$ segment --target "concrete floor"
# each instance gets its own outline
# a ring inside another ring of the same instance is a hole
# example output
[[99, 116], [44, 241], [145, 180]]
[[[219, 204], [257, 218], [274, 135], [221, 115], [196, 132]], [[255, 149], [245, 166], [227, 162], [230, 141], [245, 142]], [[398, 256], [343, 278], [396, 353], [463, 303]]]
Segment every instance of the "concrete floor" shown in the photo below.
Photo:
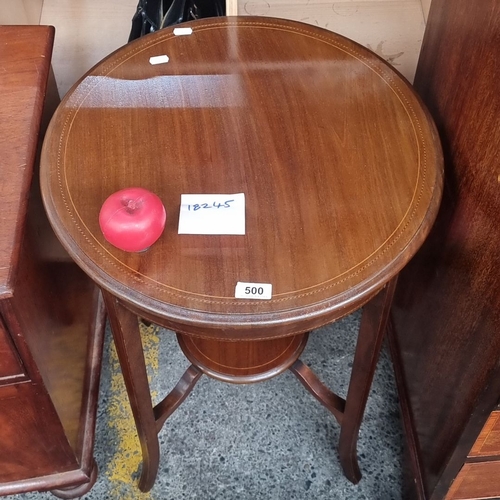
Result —
[[[122, 499], [180, 500], [185, 499], [216, 500], [324, 500], [336, 499], [397, 500], [402, 498], [402, 431], [392, 369], [388, 354], [384, 352], [379, 363], [360, 434], [358, 451], [363, 478], [358, 485], [352, 485], [342, 475], [336, 450], [339, 434], [337, 422], [302, 386], [289, 371], [261, 384], [239, 386], [226, 384], [203, 376], [189, 397], [165, 425], [160, 435], [162, 453], [159, 476], [152, 491], [142, 495], [136, 487], [141, 457], [132, 419], [115, 352], [108, 331], [101, 386], [95, 454], [100, 476], [91, 492], [82, 498], [89, 500]], [[360, 315], [356, 313], [341, 321], [312, 333], [302, 358], [328, 386], [345, 396]], [[143, 328], [143, 341], [154, 397], [158, 400], [173, 387], [189, 364], [178, 347], [173, 333], [153, 327]], [[8, 498], [40, 500], [54, 498], [50, 493], [31, 493]]]

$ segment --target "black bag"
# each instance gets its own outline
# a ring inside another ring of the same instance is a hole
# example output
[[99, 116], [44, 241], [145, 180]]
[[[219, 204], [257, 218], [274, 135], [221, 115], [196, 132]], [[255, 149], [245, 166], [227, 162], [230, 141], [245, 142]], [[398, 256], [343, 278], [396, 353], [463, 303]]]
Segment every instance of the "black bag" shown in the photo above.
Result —
[[225, 16], [225, 0], [139, 0], [136, 12], [132, 20], [132, 26], [129, 38], [130, 41], [168, 26], [175, 25], [184, 22], [201, 18], [221, 16]]

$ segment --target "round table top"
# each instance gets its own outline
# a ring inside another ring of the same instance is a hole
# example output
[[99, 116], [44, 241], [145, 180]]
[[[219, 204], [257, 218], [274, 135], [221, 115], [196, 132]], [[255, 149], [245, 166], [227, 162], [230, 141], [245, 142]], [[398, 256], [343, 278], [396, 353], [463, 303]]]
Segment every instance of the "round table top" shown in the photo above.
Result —
[[[258, 335], [271, 326], [276, 335], [303, 331], [338, 318], [359, 307], [400, 271], [424, 240], [437, 213], [442, 187], [442, 156], [434, 125], [410, 85], [384, 61], [360, 45], [334, 33], [301, 23], [270, 18], [231, 17], [206, 19], [181, 26], [192, 28], [192, 34], [180, 35], [167, 28], [123, 46], [88, 72], [67, 94], [55, 114], [45, 138], [41, 163], [42, 192], [48, 215], [58, 237], [75, 260], [100, 285], [133, 307], [182, 331], [192, 327], [215, 328], [230, 336], [232, 329], [245, 329]], [[159, 195], [168, 213], [164, 234], [144, 253], [128, 253], [115, 248], [104, 239], [97, 219], [103, 202], [114, 191], [133, 186], [147, 189]], [[245, 235], [201, 235], [177, 234], [181, 194], [219, 194], [245, 193], [246, 227]], [[236, 282], [272, 283], [271, 300], [235, 299]], [[168, 55], [168, 62], [152, 65], [149, 58]]]

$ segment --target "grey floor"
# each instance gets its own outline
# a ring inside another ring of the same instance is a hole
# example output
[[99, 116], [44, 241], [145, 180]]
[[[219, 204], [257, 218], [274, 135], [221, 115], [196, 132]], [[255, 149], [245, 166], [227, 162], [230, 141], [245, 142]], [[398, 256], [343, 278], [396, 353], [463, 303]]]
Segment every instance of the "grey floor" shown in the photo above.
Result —
[[[136, 437], [131, 423], [125, 424], [128, 409], [120, 374], [108, 332], [102, 378], [95, 454], [100, 472], [97, 482], [85, 499], [222, 500], [300, 500], [347, 499], [386, 500], [402, 498], [402, 432], [392, 367], [387, 352], [382, 353], [359, 436], [358, 451], [363, 478], [358, 485], [352, 485], [342, 475], [336, 450], [339, 434], [338, 426], [333, 418], [302, 386], [289, 371], [261, 384], [239, 386], [227, 384], [203, 377], [188, 398], [166, 424], [160, 435], [162, 453], [159, 476], [152, 491], [144, 496], [136, 487], [140, 457]], [[360, 315], [356, 314], [312, 333], [302, 358], [328, 386], [345, 396]], [[175, 336], [170, 332], [152, 328], [143, 332], [145, 345], [153, 345], [152, 351], [147, 354], [153, 392], [158, 398], [173, 387], [188, 365], [176, 343]], [[9, 497], [13, 499], [36, 499], [55, 498], [48, 493], [32, 493]]]

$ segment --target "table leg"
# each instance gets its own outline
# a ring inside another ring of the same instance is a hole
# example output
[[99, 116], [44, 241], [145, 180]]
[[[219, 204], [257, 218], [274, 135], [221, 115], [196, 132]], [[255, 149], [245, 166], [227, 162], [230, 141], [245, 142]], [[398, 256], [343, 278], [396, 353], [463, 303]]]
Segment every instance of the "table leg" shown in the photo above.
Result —
[[[341, 425], [339, 448], [340, 460], [345, 476], [355, 485], [361, 478], [357, 457], [357, 442], [359, 430], [372, 382], [386, 328], [397, 278], [393, 278], [364, 308], [354, 358], [352, 372], [346, 400], [338, 396], [327, 388], [306, 365], [297, 359], [290, 368], [305, 387], [324, 405], [329, 409]], [[180, 405], [191, 391], [203, 373], [198, 366], [191, 365], [172, 392], [153, 409], [137, 316], [123, 306], [114, 296], [103, 290], [103, 294], [111, 325], [119, 359], [132, 409], [142, 449], [143, 465], [139, 486], [142, 491], [147, 492], [153, 486], [159, 466], [159, 445], [157, 434], [166, 420]]]
[[364, 306], [362, 316], [355, 353], [344, 413], [342, 421], [339, 444], [340, 461], [346, 477], [354, 484], [358, 483], [361, 478], [357, 457], [357, 443], [358, 435], [383, 340], [386, 328], [397, 279], [397, 277], [391, 280], [373, 299]]
[[141, 446], [143, 460], [141, 476], [139, 482], [140, 491], [146, 492], [150, 490], [154, 483], [158, 470], [160, 453], [155, 420], [142, 345], [138, 323], [138, 317], [133, 313], [121, 305], [119, 301], [107, 291], [102, 290], [110, 322], [120, 364], [132, 410]]

